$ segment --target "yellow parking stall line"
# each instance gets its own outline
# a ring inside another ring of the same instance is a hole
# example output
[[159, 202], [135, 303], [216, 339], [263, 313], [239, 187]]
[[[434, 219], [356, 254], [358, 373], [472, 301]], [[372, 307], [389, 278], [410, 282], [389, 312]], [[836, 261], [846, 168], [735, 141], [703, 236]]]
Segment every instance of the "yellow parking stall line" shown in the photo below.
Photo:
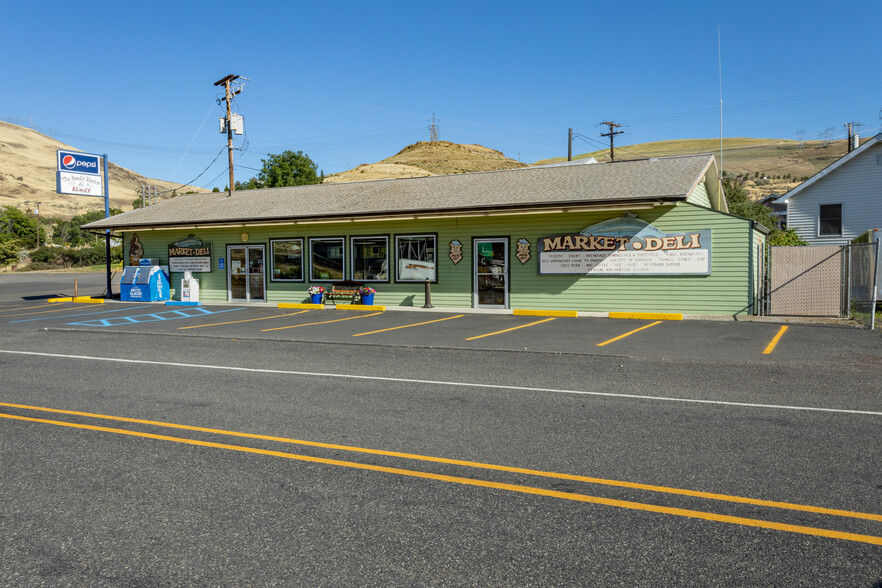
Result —
[[664, 321], [656, 321], [654, 322], [614, 338], [598, 344], [597, 346], [604, 346], [608, 344], [619, 340], [627, 337], [633, 334], [648, 328], [662, 323]]
[[[51, 303], [49, 304], [44, 304], [30, 307], [26, 306], [18, 308], [10, 309], [5, 309], [0, 312], [16, 311], [21, 310], [26, 310], [24, 309], [30, 310], [35, 308], [54, 307], [60, 306], [60, 303]], [[6, 315], [9, 316], [20, 316], [18, 315]]]
[[263, 332], [287, 329], [307, 326], [311, 326], [331, 323], [350, 320], [365, 318], [382, 314], [382, 312], [379, 312], [370, 314], [331, 320], [309, 323], [266, 329], [260, 330]]
[[763, 354], [771, 354], [780, 340], [784, 333], [788, 330], [788, 325], [782, 326], [774, 337], [767, 346], [763, 352]]
[[21, 313], [17, 314], [3, 315], [2, 319], [3, 318], [9, 318], [22, 316], [26, 316], [38, 314], [42, 314], [58, 312], [66, 311], [71, 309], [70, 307], [64, 306], [62, 308], [58, 308], [53, 310], [49, 310], [34, 312]]
[[418, 323], [406, 325], [399, 326], [368, 332], [356, 334], [352, 335], [355, 337], [400, 329], [418, 326], [450, 320], [463, 317], [465, 315], [455, 315], [457, 316], [448, 317], [440, 319]]
[[515, 330], [532, 326], [554, 320], [556, 319], [553, 317], [549, 318], [522, 325], [499, 331], [485, 334], [465, 339], [469, 341], [482, 338], [504, 333]]
[[301, 311], [290, 313], [265, 317], [261, 317], [241, 320], [207, 324], [179, 327], [178, 330], [224, 325], [248, 322], [278, 318], [296, 315], [308, 312], [308, 310], [301, 310]]

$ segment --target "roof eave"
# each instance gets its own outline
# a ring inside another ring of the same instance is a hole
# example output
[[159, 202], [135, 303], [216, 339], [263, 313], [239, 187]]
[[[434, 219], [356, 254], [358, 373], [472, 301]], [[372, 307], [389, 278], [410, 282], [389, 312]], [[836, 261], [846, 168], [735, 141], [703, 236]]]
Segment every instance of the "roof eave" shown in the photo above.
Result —
[[686, 195], [666, 195], [657, 197], [623, 200], [608, 200], [589, 202], [560, 201], [527, 206], [519, 205], [485, 207], [438, 209], [424, 209], [405, 211], [380, 211], [362, 214], [325, 215], [301, 217], [270, 217], [258, 219], [224, 219], [162, 223], [140, 223], [104, 224], [97, 226], [84, 225], [83, 229], [99, 231], [110, 230], [120, 232], [144, 230], [204, 229], [213, 228], [267, 226], [301, 224], [317, 224], [341, 222], [376, 222], [382, 220], [423, 220], [437, 218], [445, 218], [539, 214], [611, 210], [646, 209], [686, 200]]

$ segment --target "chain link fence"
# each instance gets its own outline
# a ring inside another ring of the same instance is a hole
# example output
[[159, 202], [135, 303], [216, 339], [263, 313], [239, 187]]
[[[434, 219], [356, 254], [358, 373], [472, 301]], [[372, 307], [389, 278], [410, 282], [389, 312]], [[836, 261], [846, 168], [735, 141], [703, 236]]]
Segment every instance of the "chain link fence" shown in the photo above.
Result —
[[871, 329], [875, 328], [876, 308], [878, 292], [877, 284], [878, 280], [878, 263], [880, 242], [854, 244], [848, 245], [848, 277], [847, 288], [848, 316], [869, 325]]

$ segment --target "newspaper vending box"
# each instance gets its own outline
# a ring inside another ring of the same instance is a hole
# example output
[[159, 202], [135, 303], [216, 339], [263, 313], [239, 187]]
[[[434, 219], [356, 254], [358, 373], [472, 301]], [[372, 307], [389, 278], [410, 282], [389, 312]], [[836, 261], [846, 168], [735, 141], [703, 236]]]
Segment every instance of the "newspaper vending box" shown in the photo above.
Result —
[[160, 301], [169, 300], [170, 291], [168, 277], [162, 266], [154, 265], [150, 266], [128, 266], [124, 268], [120, 285], [122, 301]]

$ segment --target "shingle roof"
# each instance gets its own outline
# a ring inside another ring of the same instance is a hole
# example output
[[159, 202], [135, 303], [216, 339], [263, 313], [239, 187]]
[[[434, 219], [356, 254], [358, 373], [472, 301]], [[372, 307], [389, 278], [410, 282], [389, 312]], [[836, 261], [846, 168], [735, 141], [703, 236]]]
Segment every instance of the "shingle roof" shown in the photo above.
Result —
[[660, 200], [684, 200], [704, 176], [713, 159], [712, 155], [703, 154], [588, 165], [540, 167], [449, 175], [237, 191], [230, 197], [224, 192], [183, 195], [151, 206], [87, 224], [84, 228], [95, 229], [201, 224], [249, 223], [424, 213], [453, 213], [459, 211], [489, 210], [560, 205], [624, 204]]

